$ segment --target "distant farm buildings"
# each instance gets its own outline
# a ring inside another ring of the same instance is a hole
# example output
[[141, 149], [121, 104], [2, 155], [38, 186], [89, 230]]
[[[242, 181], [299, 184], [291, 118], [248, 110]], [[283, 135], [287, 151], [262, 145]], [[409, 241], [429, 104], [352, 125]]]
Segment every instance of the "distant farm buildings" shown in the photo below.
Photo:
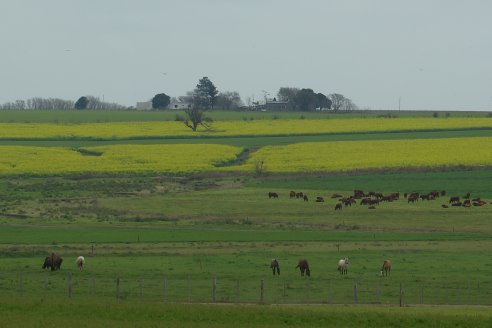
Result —
[[[191, 103], [187, 102], [176, 101], [172, 101], [166, 108], [167, 109], [179, 110], [186, 109], [191, 107]], [[135, 108], [138, 110], [152, 110], [152, 101], [148, 101], [144, 102], [137, 102]]]

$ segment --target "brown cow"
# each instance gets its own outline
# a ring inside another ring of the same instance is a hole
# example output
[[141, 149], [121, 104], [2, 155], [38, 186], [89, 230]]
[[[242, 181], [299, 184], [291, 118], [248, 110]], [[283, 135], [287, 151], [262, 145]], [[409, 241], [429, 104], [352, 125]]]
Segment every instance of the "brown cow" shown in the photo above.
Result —
[[391, 267], [391, 261], [389, 260], [384, 260], [383, 266], [382, 267], [380, 273], [381, 276], [388, 276], [390, 275]]
[[291, 198], [295, 198], [296, 195], [295, 191], [290, 191], [289, 196]]
[[299, 259], [298, 266], [297, 264], [296, 268], [299, 268], [301, 273], [301, 276], [304, 276], [305, 273], [309, 278], [310, 276], [310, 271], [308, 261], [305, 259], [301, 259], [300, 261]]
[[308, 202], [308, 196], [305, 194], [304, 193], [303, 200], [306, 202]]
[[324, 202], [324, 198], [321, 196], [317, 196], [316, 198], [316, 202]]
[[337, 203], [335, 206], [335, 211], [338, 210], [342, 210], [342, 204], [341, 203]]
[[268, 195], [269, 198], [278, 198], [278, 194], [275, 192], [269, 192]]

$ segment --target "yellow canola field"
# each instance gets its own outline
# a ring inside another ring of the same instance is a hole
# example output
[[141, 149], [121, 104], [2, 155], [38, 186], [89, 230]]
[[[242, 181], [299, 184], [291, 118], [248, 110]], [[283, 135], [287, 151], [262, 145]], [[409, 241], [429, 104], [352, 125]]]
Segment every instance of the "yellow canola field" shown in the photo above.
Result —
[[0, 146], [0, 174], [60, 174], [90, 172], [113, 173], [142, 173], [146, 172], [163, 173], [186, 173], [208, 171], [214, 170], [215, 165], [234, 160], [243, 149], [225, 145], [197, 145], [188, 144], [184, 145], [117, 145], [93, 147], [86, 147], [84, 150], [101, 156], [89, 155], [83, 155], [79, 152], [70, 148], [50, 147]]
[[407, 167], [427, 167], [464, 165], [471, 166], [481, 166], [492, 165], [492, 137], [476, 137], [474, 138], [457, 138], [401, 140], [355, 141], [321, 142], [299, 143], [282, 146], [266, 146], [255, 153], [244, 165], [233, 168], [236, 170], [253, 171], [258, 160], [264, 160], [264, 171], [269, 172], [307, 172], [330, 171], [345, 171], [365, 169], [377, 169]]
[[400, 131], [457, 129], [492, 128], [492, 118], [397, 118], [393, 119], [381, 118], [367, 118], [363, 119], [338, 119], [316, 120], [266, 120], [244, 121], [217, 121], [212, 124], [212, 130], [204, 130], [201, 126], [197, 132], [193, 132], [181, 122], [123, 122], [67, 124], [25, 123], [0, 123], [0, 139], [69, 139], [80, 138], [103, 139], [147, 138], [168, 137], [232, 136], [285, 135], [325, 134], [336, 133]]

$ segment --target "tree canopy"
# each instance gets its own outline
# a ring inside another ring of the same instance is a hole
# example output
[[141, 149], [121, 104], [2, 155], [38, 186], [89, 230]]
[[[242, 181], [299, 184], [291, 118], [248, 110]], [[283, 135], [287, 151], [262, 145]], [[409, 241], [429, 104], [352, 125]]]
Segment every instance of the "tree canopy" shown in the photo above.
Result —
[[82, 96], [76, 101], [74, 105], [75, 109], [81, 110], [86, 109], [89, 103], [89, 101], [87, 97], [86, 96]]
[[152, 100], [152, 108], [155, 109], [163, 109], [167, 107], [170, 103], [170, 97], [164, 93], [160, 93], [155, 95]]
[[207, 77], [202, 77], [204, 78], [200, 79], [194, 91], [194, 106], [198, 106], [198, 107], [207, 109], [211, 108], [213, 109], [217, 96], [219, 92], [211, 80]]

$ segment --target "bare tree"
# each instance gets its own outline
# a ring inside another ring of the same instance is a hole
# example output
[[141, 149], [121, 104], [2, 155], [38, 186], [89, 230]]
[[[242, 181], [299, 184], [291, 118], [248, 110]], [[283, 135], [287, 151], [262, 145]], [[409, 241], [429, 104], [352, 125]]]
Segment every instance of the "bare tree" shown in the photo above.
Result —
[[332, 109], [336, 112], [342, 109], [343, 103], [344, 105], [345, 98], [343, 95], [335, 93], [329, 95], [329, 98], [332, 102]]
[[356, 110], [358, 109], [356, 105], [348, 98], [344, 98], [342, 102], [341, 109], [341, 110], [346, 111], [351, 111]]
[[[201, 125], [207, 129], [211, 129], [210, 123], [212, 120], [205, 115], [205, 111], [197, 104], [200, 104], [200, 100], [194, 100], [193, 105], [186, 108], [184, 110], [186, 117], [183, 122], [184, 124], [195, 132], [198, 126]], [[195, 95], [195, 97], [199, 97], [199, 95]]]
[[239, 94], [237, 91], [225, 91], [220, 93], [219, 93], [215, 101], [216, 106], [219, 108], [229, 110], [234, 108], [238, 108], [243, 105], [243, 103]]

